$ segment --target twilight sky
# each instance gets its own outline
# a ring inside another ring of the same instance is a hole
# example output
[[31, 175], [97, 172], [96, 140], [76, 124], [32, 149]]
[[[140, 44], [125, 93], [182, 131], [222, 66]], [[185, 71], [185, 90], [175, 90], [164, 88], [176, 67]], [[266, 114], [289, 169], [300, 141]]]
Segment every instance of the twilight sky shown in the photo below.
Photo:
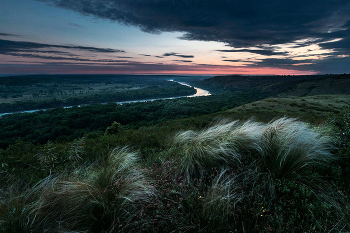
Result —
[[178, 0], [0, 0], [0, 74], [58, 74], [62, 73], [145, 74], [306, 74], [321, 73], [350, 73], [350, 0], [344, 0]]

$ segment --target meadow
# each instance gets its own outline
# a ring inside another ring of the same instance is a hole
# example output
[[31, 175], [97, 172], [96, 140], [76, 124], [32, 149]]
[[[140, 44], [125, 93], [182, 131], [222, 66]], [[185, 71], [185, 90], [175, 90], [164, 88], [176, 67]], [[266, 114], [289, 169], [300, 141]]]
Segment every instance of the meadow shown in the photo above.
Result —
[[[350, 181], [350, 112], [348, 95], [318, 95], [299, 97], [268, 97], [266, 93], [254, 91], [250, 92], [233, 92], [205, 97], [177, 99], [127, 105], [122, 109], [112, 104], [104, 106], [90, 106], [85, 108], [59, 109], [36, 113], [5, 116], [0, 120], [1, 126], [11, 138], [19, 128], [28, 131], [42, 130], [50, 135], [53, 129], [50, 125], [57, 127], [67, 116], [72, 115], [72, 127], [77, 124], [88, 111], [94, 121], [82, 124], [77, 128], [71, 128], [72, 134], [57, 134], [38, 142], [35, 138], [14, 136], [9, 140], [2, 138], [3, 147], [0, 151], [0, 231], [5, 232], [345, 232], [350, 230]], [[31, 122], [41, 123], [40, 129], [28, 128]], [[104, 122], [94, 128], [89, 127], [95, 122]], [[137, 118], [123, 123], [121, 119], [132, 119], [136, 113]]]

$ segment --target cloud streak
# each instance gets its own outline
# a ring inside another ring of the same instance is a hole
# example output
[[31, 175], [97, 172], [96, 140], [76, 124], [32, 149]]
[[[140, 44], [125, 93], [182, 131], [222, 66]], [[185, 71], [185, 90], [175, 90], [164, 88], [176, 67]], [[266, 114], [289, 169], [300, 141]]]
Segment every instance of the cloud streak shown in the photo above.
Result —
[[6, 33], [0, 33], [0, 36], [16, 36], [17, 38], [18, 35]]
[[184, 58], [194, 58], [194, 56], [192, 55], [184, 55], [177, 53], [171, 52], [169, 53], [165, 53], [162, 55], [163, 57], [174, 56]]
[[69, 49], [87, 51], [91, 52], [110, 53], [125, 53], [125, 51], [116, 49], [106, 48], [101, 48], [84, 46], [66, 45], [59, 45], [40, 43], [25, 41], [17, 41], [0, 39], [0, 54], [6, 54], [16, 52], [37, 52], [38, 49], [45, 49], [54, 48]]
[[264, 49], [259, 50], [255, 49], [237, 49], [233, 50], [217, 50], [215, 51], [229, 53], [245, 52], [257, 54], [265, 56], [280, 55], [285, 55], [288, 53], [286, 52], [277, 52], [272, 50]]
[[75, 61], [83, 62], [106, 63], [121, 63], [125, 64], [125, 62], [130, 62], [127, 60], [122, 60], [104, 59], [91, 59], [75, 57], [70, 57], [52, 56], [46, 56], [38, 54], [34, 54], [16, 53], [9, 53], [8, 55], [26, 58], [36, 58], [48, 60], [56, 60]]
[[82, 28], [83, 28], [85, 27], [78, 24], [69, 22], [68, 25], [75, 27]]
[[194, 61], [188, 60], [174, 60], [172, 61], [181, 62], [190, 63]]

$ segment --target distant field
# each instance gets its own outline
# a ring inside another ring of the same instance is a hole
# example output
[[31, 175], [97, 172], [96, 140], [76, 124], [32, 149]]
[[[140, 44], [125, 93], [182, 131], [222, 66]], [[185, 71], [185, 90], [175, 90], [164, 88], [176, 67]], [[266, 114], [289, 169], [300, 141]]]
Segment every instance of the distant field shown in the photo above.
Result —
[[350, 105], [350, 95], [314, 95], [316, 96], [296, 97], [269, 98], [246, 104], [226, 111], [227, 114], [232, 115], [238, 118], [242, 119], [242, 118], [246, 119], [250, 117], [255, 117], [260, 120], [264, 121], [268, 121], [274, 118], [286, 116], [291, 117], [295, 117], [308, 122], [316, 123], [320, 123], [326, 119], [331, 113], [338, 113]]
[[12, 103], [18, 101], [42, 101], [53, 98], [65, 100], [71, 97], [76, 97], [81, 98], [92, 95], [97, 94], [105, 94], [119, 92], [124, 92], [131, 91], [147, 87], [143, 84], [127, 84], [109, 83], [101, 82], [99, 83], [88, 83], [84, 84], [74, 83], [64, 83], [60, 84], [54, 83], [39, 83], [31, 85], [24, 85], [13, 87], [5, 85], [0, 85], [0, 92], [1, 94], [0, 103]]
[[168, 80], [173, 79], [173, 76], [165, 76], [109, 75], [31, 75], [29, 76], [22, 76], [0, 77], [0, 113], [37, 109], [71, 106], [85, 104], [100, 103], [158, 98], [184, 96], [195, 94], [196, 92], [194, 88], [185, 86], [175, 82], [169, 82]]

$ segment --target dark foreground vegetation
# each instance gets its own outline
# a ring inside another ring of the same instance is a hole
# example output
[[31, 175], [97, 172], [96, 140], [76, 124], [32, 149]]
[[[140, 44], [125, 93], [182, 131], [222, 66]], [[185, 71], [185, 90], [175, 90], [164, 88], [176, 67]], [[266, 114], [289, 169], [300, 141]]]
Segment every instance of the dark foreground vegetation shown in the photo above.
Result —
[[[56, 109], [29, 114], [19, 114], [1, 117], [0, 182], [0, 232], [349, 232], [350, 227], [350, 112], [348, 96], [316, 96], [263, 99], [267, 93], [253, 91], [225, 93], [208, 97], [189, 98], [122, 105], [109, 104], [67, 109]], [[300, 117], [300, 121], [290, 117]]]
[[36, 146], [30, 143], [18, 142], [2, 152], [1, 159], [2, 169], [0, 209], [0, 231], [5, 232], [172, 232], [338, 232], [350, 230], [349, 221], [349, 110], [340, 115], [329, 118], [326, 126], [321, 128], [288, 118], [281, 118], [267, 124], [258, 122], [221, 121], [201, 130], [184, 131], [172, 136], [165, 148], [144, 148], [143, 150], [121, 147], [120, 139], [127, 136], [125, 130], [93, 138], [82, 138], [69, 143], [49, 143], [42, 146]]
[[[321, 126], [286, 118], [281, 118], [267, 123], [252, 121], [217, 121], [210, 124], [213, 117], [203, 116], [166, 121], [154, 126], [145, 126], [135, 129], [122, 127], [117, 123], [111, 124], [103, 135], [91, 133], [69, 142], [49, 142], [42, 145], [20, 140], [0, 152], [1, 176], [0, 209], [0, 231], [5, 232], [287, 232], [342, 232], [350, 230], [349, 207], [350, 111], [346, 109], [336, 114], [331, 113]], [[186, 129], [176, 135], [176, 127]]]

